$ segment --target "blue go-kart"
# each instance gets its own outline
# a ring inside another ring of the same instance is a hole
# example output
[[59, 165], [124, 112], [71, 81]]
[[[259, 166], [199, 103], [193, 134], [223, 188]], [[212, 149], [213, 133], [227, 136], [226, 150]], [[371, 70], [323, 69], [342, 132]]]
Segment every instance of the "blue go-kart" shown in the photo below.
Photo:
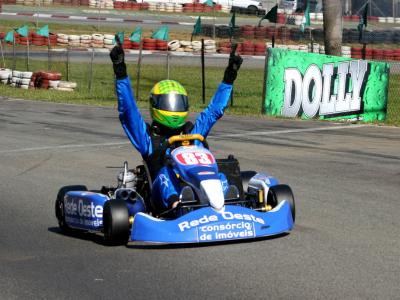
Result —
[[[103, 187], [98, 191], [88, 191], [85, 186], [67, 186], [60, 189], [55, 204], [55, 211], [59, 225], [63, 232], [83, 231], [103, 233], [106, 244], [120, 245], [135, 241], [153, 243], [200, 243], [257, 238], [276, 235], [290, 231], [294, 227], [295, 215], [295, 202], [290, 186], [279, 184], [277, 179], [267, 174], [250, 171], [241, 172], [237, 160], [231, 155], [226, 159], [216, 159], [208, 149], [208, 145], [203, 136], [196, 134], [170, 137], [165, 146], [167, 154], [163, 159], [176, 175], [182, 187], [178, 206], [170, 210], [161, 212], [157, 210], [151, 197], [152, 181], [146, 164], [138, 166], [131, 171], [125, 161], [124, 170], [119, 173], [117, 187]], [[225, 174], [230, 185], [224, 188], [219, 175], [220, 171]]]

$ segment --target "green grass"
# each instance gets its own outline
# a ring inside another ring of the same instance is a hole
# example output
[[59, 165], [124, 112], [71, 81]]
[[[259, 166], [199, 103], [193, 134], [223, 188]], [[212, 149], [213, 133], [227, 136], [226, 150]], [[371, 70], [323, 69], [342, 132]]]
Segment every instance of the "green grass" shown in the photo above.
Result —
[[[77, 90], [73, 93], [50, 90], [23, 90], [0, 84], [0, 95], [4, 96], [53, 102], [111, 106], [116, 105], [116, 98], [114, 88], [113, 72], [111, 64], [93, 64], [93, 75], [94, 73], [92, 92], [90, 93], [88, 88], [90, 75], [89, 70], [89, 63], [70, 63], [69, 80], [78, 82]], [[184, 85], [188, 92], [192, 111], [200, 111], [208, 104], [223, 76], [223, 68], [211, 67], [206, 67], [206, 91], [205, 104], [202, 103], [201, 71], [199, 67], [182, 66], [170, 65], [170, 78], [179, 81]], [[263, 69], [241, 69], [235, 83], [234, 96], [234, 105], [228, 107], [226, 113], [231, 114], [260, 115], [261, 106]], [[140, 98], [137, 102], [140, 108], [147, 108], [149, 91], [157, 81], [167, 78], [167, 73], [165, 65], [150, 65], [144, 64], [141, 69]], [[391, 74], [389, 89], [387, 124], [400, 126], [400, 75]], [[137, 65], [130, 63], [127, 70], [131, 76], [133, 90], [136, 90], [136, 79]], [[30, 66], [31, 70], [47, 69], [47, 61], [39, 61], [33, 60]], [[62, 62], [52, 63], [52, 69], [61, 72], [66, 80], [66, 64]], [[25, 70], [25, 60], [17, 59], [17, 69]], [[6, 65], [11, 67], [11, 61], [6, 59]]]
[[[94, 76], [92, 93], [89, 93], [88, 87], [90, 74], [89, 69], [89, 63], [70, 63], [69, 80], [77, 82], [78, 86], [75, 92], [71, 93], [51, 90], [23, 90], [0, 84], [0, 95], [12, 97], [46, 101], [98, 105], [115, 105], [116, 99], [114, 88], [112, 64], [93, 64], [93, 71]], [[170, 65], [170, 78], [178, 81], [184, 85], [189, 95], [191, 110], [198, 111], [202, 109], [208, 104], [223, 76], [224, 68], [212, 67], [207, 67], [205, 75], [206, 81], [205, 104], [202, 103], [201, 69], [197, 67]], [[228, 109], [228, 113], [241, 114], [259, 114], [261, 107], [262, 83], [263, 73], [262, 69], [242, 69], [239, 73], [235, 86], [234, 99], [234, 106]], [[156, 82], [167, 78], [167, 73], [165, 65], [141, 65], [140, 98], [138, 102], [140, 107], [147, 107], [149, 91]], [[47, 69], [47, 61], [35, 61], [30, 61], [30, 70]], [[136, 64], [128, 64], [128, 72], [131, 76], [133, 89], [136, 90]], [[61, 72], [66, 80], [66, 63], [52, 63], [52, 69]], [[25, 60], [18, 58], [16, 70], [26, 70]], [[10, 60], [6, 60], [6, 64], [9, 68], [12, 64]]]
[[391, 74], [389, 78], [388, 102], [387, 121], [388, 124], [396, 125], [400, 125], [400, 75], [398, 74]]

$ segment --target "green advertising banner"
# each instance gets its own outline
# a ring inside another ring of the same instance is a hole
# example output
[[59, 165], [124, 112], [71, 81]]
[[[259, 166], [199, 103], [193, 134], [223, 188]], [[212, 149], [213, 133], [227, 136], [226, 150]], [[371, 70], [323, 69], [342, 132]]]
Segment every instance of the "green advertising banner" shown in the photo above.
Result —
[[291, 117], [330, 119], [356, 119], [368, 122], [375, 121], [384, 121], [386, 117], [389, 71], [389, 65], [385, 63], [309, 53], [273, 48], [269, 48], [268, 53], [264, 110], [269, 115]]

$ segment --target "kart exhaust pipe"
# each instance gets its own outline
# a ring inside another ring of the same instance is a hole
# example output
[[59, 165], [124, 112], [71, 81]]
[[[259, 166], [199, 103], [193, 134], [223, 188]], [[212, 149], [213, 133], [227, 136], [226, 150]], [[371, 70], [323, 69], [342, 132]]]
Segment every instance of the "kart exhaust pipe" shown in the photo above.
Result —
[[123, 189], [124, 190], [120, 190], [117, 196], [117, 198], [125, 201], [132, 201], [132, 202], [136, 201], [137, 195], [138, 194], [134, 191], [133, 190]]

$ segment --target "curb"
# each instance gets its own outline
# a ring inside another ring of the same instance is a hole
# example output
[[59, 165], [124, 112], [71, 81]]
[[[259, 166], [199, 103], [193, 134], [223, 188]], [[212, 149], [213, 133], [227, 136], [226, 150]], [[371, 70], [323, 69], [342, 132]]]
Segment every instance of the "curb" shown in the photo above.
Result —
[[166, 25], [175, 25], [194, 26], [195, 23], [181, 22], [167, 21], [145, 20], [138, 20], [123, 18], [106, 17], [84, 16], [74, 16], [58, 14], [31, 13], [21, 12], [22, 13], [14, 12], [1, 12], [0, 16], [24, 16], [29, 17], [61, 19], [66, 20], [68, 19], [73, 20], [99, 21], [108, 22], [116, 22], [139, 23], [143, 24]]

